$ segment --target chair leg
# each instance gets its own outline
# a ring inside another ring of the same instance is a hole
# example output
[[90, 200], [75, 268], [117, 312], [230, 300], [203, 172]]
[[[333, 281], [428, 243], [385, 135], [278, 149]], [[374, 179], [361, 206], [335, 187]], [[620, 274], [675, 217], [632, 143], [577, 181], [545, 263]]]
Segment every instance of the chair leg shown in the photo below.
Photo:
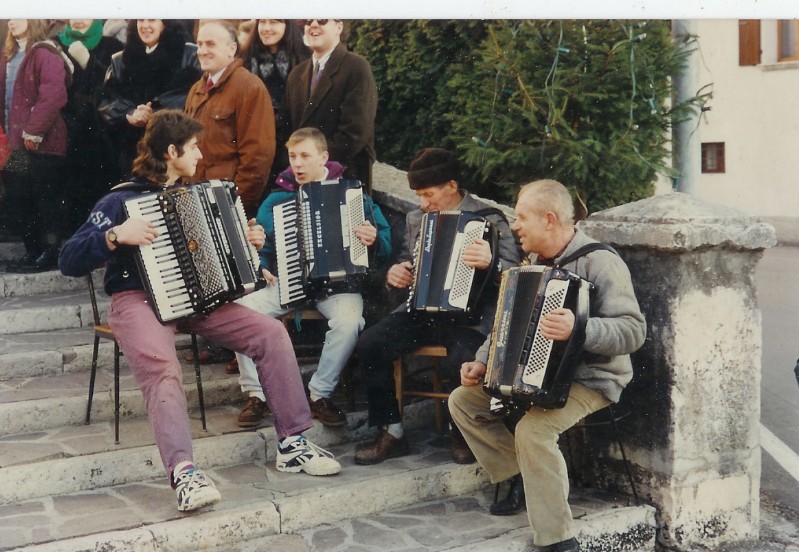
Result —
[[118, 343], [114, 340], [114, 399], [115, 405], [114, 409], [115, 427], [115, 444], [120, 444], [119, 435], [120, 403], [120, 357], [121, 355]]
[[402, 420], [403, 410], [403, 359], [400, 357], [394, 361], [395, 396], [397, 401], [400, 418]]
[[90, 424], [90, 420], [96, 376], [99, 348], [100, 337], [95, 335], [93, 350], [92, 362], [91, 369], [86, 413], [85, 422], [86, 426]]
[[207, 431], [205, 410], [201, 371], [199, 360], [199, 349], [196, 334], [191, 333], [192, 343], [192, 349], [194, 357], [194, 361], [196, 381], [201, 418], [201, 420], [203, 431]]
[[610, 414], [610, 418], [616, 440], [618, 444], [625, 468], [631, 487], [635, 503], [637, 506], [639, 503], [639, 498], [629, 462], [627, 459], [616, 421], [616, 416], [611, 404], [607, 407]]
[[[443, 426], [443, 407], [445, 403], [445, 399], [435, 399], [435, 421], [437, 432], [441, 435]], [[433, 391], [439, 394], [442, 390], [442, 385], [439, 370], [440, 372], [440, 364], [437, 358], [434, 360], [435, 366], [432, 375]]]

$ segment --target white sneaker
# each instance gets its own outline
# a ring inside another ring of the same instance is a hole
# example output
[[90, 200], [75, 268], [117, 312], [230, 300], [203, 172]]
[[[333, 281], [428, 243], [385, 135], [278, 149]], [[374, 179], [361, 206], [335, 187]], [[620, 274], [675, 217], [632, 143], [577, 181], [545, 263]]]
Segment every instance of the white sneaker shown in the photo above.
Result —
[[298, 436], [282, 448], [278, 443], [276, 467], [278, 471], [296, 473], [303, 471], [309, 475], [320, 476], [337, 474], [341, 471], [341, 467], [331, 453], [313, 444], [303, 436]]
[[221, 496], [214, 484], [203, 472], [195, 467], [180, 471], [174, 478], [175, 490], [177, 495], [178, 507], [178, 511], [190, 511], [219, 502], [221, 500]]

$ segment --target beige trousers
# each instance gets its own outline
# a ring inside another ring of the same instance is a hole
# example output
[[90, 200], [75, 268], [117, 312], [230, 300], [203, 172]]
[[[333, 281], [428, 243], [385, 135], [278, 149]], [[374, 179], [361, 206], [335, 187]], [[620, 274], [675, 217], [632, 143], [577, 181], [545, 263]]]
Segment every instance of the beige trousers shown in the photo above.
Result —
[[490, 396], [483, 391], [482, 385], [459, 387], [449, 396], [449, 407], [452, 417], [481, 465], [488, 473], [493, 483], [499, 483], [519, 473], [523, 476], [528, 517], [533, 533], [533, 541], [538, 546], [544, 546], [572, 538], [574, 534], [572, 514], [568, 503], [569, 487], [567, 467], [557, 443], [559, 435], [589, 414], [607, 406], [611, 402], [602, 395], [575, 382], [571, 389], [565, 408], [548, 410], [533, 406], [516, 425], [515, 435], [508, 430], [502, 419], [492, 415], [489, 410]]

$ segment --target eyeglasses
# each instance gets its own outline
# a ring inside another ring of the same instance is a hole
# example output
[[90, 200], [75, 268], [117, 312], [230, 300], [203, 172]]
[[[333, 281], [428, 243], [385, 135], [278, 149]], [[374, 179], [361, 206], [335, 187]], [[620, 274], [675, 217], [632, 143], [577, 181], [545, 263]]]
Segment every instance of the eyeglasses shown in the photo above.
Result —
[[326, 25], [329, 20], [330, 19], [305, 19], [304, 22], [305, 26], [311, 26], [315, 20], [318, 24], [318, 25], [322, 26]]

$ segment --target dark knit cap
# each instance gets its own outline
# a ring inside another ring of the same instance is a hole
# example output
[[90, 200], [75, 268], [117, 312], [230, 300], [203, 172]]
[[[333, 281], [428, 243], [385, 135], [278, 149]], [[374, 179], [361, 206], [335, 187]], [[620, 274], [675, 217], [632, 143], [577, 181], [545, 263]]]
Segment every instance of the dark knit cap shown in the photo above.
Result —
[[411, 162], [407, 175], [410, 188], [415, 190], [443, 184], [451, 180], [457, 181], [459, 177], [459, 164], [457, 158], [447, 150], [439, 148], [426, 148], [419, 151]]

